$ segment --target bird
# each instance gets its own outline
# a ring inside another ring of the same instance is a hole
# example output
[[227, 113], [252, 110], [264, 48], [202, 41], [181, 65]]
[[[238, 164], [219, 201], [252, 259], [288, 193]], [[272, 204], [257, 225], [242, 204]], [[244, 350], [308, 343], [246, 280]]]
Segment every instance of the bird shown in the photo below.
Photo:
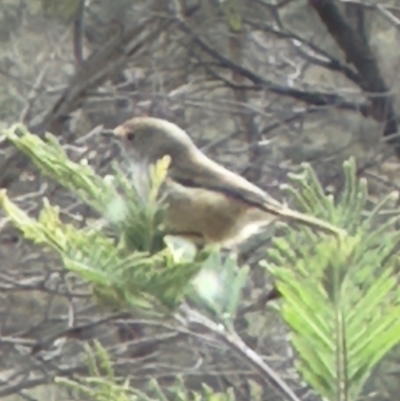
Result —
[[170, 160], [165, 187], [166, 210], [164, 224], [167, 234], [184, 238], [199, 247], [214, 245], [229, 247], [243, 241], [276, 218], [303, 224], [325, 232], [339, 236], [344, 233], [341, 229], [327, 222], [291, 209], [286, 205], [273, 198], [265, 191], [245, 178], [214, 161], [198, 148], [187, 132], [168, 120], [152, 117], [134, 117], [113, 128], [113, 136], [118, 140], [126, 160], [141, 166], [149, 166], [168, 155]]

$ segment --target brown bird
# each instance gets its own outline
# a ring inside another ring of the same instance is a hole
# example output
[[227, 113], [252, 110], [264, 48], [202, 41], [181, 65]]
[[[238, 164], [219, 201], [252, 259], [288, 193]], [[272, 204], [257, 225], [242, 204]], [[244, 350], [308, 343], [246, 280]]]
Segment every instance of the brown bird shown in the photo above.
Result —
[[227, 246], [237, 243], [246, 238], [263, 225], [267, 224], [275, 217], [299, 223], [337, 235], [344, 234], [342, 230], [320, 219], [294, 211], [271, 197], [260, 188], [242, 177], [210, 159], [196, 146], [187, 133], [176, 125], [166, 120], [148, 117], [137, 117], [129, 120], [115, 128], [113, 132], [121, 141], [123, 150], [127, 159], [142, 165], [150, 165], [168, 154], [171, 159], [166, 186], [167, 194], [166, 198], [167, 206], [165, 221], [166, 230], [169, 234], [184, 237], [197, 245], [216, 244]]

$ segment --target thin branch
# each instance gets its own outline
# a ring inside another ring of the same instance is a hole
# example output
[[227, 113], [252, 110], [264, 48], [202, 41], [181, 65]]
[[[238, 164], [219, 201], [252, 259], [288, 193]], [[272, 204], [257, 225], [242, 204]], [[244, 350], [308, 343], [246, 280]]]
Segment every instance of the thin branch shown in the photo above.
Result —
[[73, 45], [75, 61], [78, 68], [82, 64], [83, 60], [83, 48], [82, 44], [83, 40], [84, 16], [85, 6], [85, 0], [80, 0], [79, 6], [77, 12], [77, 14], [74, 20], [73, 27]]
[[46, 339], [41, 339], [34, 344], [31, 349], [31, 355], [35, 355], [42, 350], [47, 348], [53, 344], [57, 339], [63, 338], [86, 339], [88, 332], [92, 332], [95, 327], [103, 324], [110, 321], [118, 319], [127, 318], [131, 316], [126, 313], [118, 312], [87, 323], [81, 324], [68, 328], [57, 333]]
[[385, 7], [383, 5], [379, 5], [379, 4], [375, 6], [377, 10], [381, 13], [382, 16], [386, 19], [393, 25], [397, 28], [399, 29], [400, 27], [400, 19], [394, 16], [394, 14]]
[[331, 93], [311, 92], [307, 92], [302, 90], [279, 85], [256, 74], [250, 70], [237, 64], [221, 54], [206, 43], [194, 32], [186, 22], [183, 15], [175, 14], [175, 19], [182, 31], [189, 35], [194, 43], [203, 51], [217, 61], [219, 66], [236, 72], [251, 81], [255, 86], [238, 85], [221, 76], [216, 73], [211, 71], [214, 77], [222, 81], [232, 89], [249, 90], [266, 90], [276, 94], [288, 96], [314, 106], [334, 106], [342, 109], [360, 112], [366, 117], [369, 115], [370, 107], [366, 104], [359, 104], [348, 101], [339, 95]]
[[196, 331], [199, 330], [205, 330], [213, 334], [220, 341], [238, 354], [249, 364], [254, 367], [257, 372], [280, 394], [286, 399], [292, 401], [301, 401], [297, 396], [290, 388], [287, 384], [269, 365], [264, 362], [263, 358], [245, 344], [243, 340], [234, 332], [229, 332], [220, 324], [214, 322], [186, 305], [182, 305], [180, 309], [182, 313], [182, 316], [176, 316], [180, 321]]
[[[348, 79], [358, 85], [360, 84], [361, 79], [359, 74], [344, 64], [338, 59], [309, 41], [292, 32], [276, 28], [267, 24], [263, 24], [253, 21], [245, 21], [252, 27], [275, 35], [280, 38], [291, 40], [295, 48], [300, 54], [303, 57], [307, 57], [308, 61], [312, 62], [330, 70], [343, 73]], [[302, 50], [301, 46], [308, 48]]]
[[366, 9], [373, 10], [377, 10], [382, 13], [383, 17], [384, 17], [392, 23], [393, 22], [396, 27], [398, 26], [397, 21], [397, 17], [395, 17], [393, 13], [399, 13], [400, 15], [400, 7], [396, 6], [386, 5], [373, 3], [373, 2], [362, 0], [340, 0], [342, 3], [347, 4], [352, 4], [357, 5]]
[[[350, 102], [339, 95], [333, 93], [309, 92], [285, 86], [278, 85], [264, 78], [241, 66], [236, 64], [231, 60], [225, 57], [204, 42], [184, 23], [181, 27], [192, 35], [192, 39], [198, 46], [202, 50], [218, 61], [218, 66], [224, 68], [237, 71], [252, 82], [255, 86], [247, 85], [238, 85], [209, 68], [206, 69], [214, 78], [223, 82], [229, 87], [233, 89], [250, 90], [260, 91], [265, 90], [276, 94], [288, 96], [314, 106], [334, 106], [340, 109], [359, 112], [366, 117], [369, 115], [370, 108], [368, 104], [364, 103], [360, 103]], [[203, 67], [208, 64], [202, 62]]]
[[19, 121], [23, 122], [25, 124], [30, 118], [30, 113], [37, 97], [37, 95], [45, 77], [49, 66], [48, 64], [42, 68], [37, 77], [33, 86], [27, 96], [26, 103], [26, 105], [21, 112], [19, 117]]

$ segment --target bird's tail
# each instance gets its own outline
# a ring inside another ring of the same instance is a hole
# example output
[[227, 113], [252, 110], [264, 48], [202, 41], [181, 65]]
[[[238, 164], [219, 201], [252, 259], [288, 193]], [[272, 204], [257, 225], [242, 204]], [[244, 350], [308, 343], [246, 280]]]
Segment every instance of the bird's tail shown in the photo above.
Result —
[[285, 220], [290, 221], [296, 222], [329, 234], [332, 234], [339, 237], [343, 236], [347, 234], [346, 230], [340, 228], [328, 222], [313, 216], [308, 215], [300, 212], [295, 211], [284, 205], [280, 206], [272, 205], [265, 201], [262, 206], [264, 211], [275, 215]]

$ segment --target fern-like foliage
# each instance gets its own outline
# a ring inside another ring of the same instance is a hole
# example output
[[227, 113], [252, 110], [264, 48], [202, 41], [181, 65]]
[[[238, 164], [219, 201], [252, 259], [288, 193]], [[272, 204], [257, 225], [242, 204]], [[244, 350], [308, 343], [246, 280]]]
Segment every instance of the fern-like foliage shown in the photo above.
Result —
[[197, 401], [235, 401], [235, 396], [233, 390], [229, 389], [225, 392], [215, 392], [205, 384], [200, 391], [189, 391], [180, 377], [177, 378], [175, 384], [171, 385], [167, 388], [160, 386], [157, 380], [153, 379], [148, 381], [147, 388], [144, 392], [130, 385], [130, 380], [127, 379], [122, 382], [116, 377], [112, 364], [106, 351], [99, 342], [95, 341], [93, 347], [86, 346], [87, 363], [89, 367], [89, 376], [74, 381], [69, 379], [61, 378], [56, 378], [56, 383], [64, 386], [75, 392], [78, 399], [83, 396], [96, 401], [186, 401], [190, 400]]
[[298, 367], [306, 381], [323, 396], [330, 400], [355, 400], [360, 394], [361, 389], [377, 362], [400, 341], [400, 291], [397, 279], [398, 259], [396, 255], [400, 241], [400, 234], [395, 228], [396, 217], [380, 224], [375, 221], [386, 202], [382, 203], [366, 214], [367, 189], [365, 180], [356, 181], [355, 164], [353, 159], [344, 164], [345, 185], [343, 192], [335, 205], [331, 197], [326, 196], [312, 169], [305, 164], [304, 174], [291, 177], [300, 189], [290, 186], [286, 189], [294, 196], [299, 206], [306, 212], [312, 211], [318, 216], [346, 229], [349, 235], [343, 238], [321, 237], [313, 241], [314, 234], [305, 228], [302, 235], [289, 229], [285, 238], [277, 238], [268, 253], [272, 263], [267, 265], [277, 279], [277, 286], [284, 297], [280, 310], [283, 318], [292, 331], [292, 343], [298, 354]]
[[30, 217], [8, 198], [4, 190], [0, 192], [0, 203], [15, 226], [21, 230], [26, 238], [36, 243], [52, 248], [60, 255], [66, 268], [74, 272], [92, 284], [95, 295], [106, 302], [126, 306], [137, 306], [148, 309], [152, 308], [156, 305], [173, 308], [180, 302], [191, 279], [201, 268], [206, 253], [197, 255], [179, 252], [173, 247], [163, 242], [164, 234], [162, 224], [163, 204], [159, 192], [165, 179], [169, 161], [166, 157], [150, 168], [150, 185], [149, 196], [145, 199], [123, 173], [117, 170], [114, 177], [101, 178], [88, 165], [75, 163], [69, 159], [55, 137], [48, 133], [45, 140], [31, 134], [22, 125], [17, 125], [5, 132], [6, 137], [20, 150], [46, 175], [59, 183], [107, 219], [106, 229], [101, 230], [96, 226], [80, 228], [61, 222], [59, 209], [44, 199], [43, 208], [37, 220]]

